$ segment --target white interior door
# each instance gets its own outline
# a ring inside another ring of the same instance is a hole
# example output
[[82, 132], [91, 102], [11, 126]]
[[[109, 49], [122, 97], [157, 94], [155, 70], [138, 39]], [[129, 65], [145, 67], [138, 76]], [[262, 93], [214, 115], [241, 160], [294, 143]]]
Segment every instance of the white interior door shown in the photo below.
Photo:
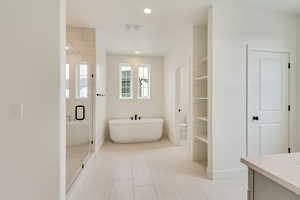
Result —
[[248, 58], [248, 156], [252, 156], [272, 154], [283, 153], [288, 152], [289, 141], [288, 124], [288, 72], [289, 54], [287, 53], [264, 52], [260, 51], [249, 51]]

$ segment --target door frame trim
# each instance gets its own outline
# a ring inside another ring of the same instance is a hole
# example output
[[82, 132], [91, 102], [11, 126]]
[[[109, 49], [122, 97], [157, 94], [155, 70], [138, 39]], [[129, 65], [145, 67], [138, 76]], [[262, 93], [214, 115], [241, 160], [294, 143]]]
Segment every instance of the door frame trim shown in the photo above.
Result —
[[[246, 135], [245, 139], [246, 139], [245, 155], [247, 158], [248, 154], [249, 147], [248, 144], [248, 135], [249, 137], [248, 128], [249, 127], [248, 120], [248, 116], [249, 112], [248, 107], [248, 91], [248, 81], [249, 59], [249, 55], [250, 51], [257, 52], [274, 53], [283, 54], [287, 54], [288, 56], [289, 63], [291, 63], [291, 52], [287, 50], [274, 50], [270, 49], [252, 48], [248, 43], [246, 46], [246, 71], [245, 75], [246, 81], [245, 88], [246, 86], [246, 93], [245, 97], [246, 107], [246, 115], [245, 120], [246, 124], [245, 129], [246, 127]], [[288, 141], [288, 145], [290, 148], [292, 144], [291, 141], [292, 136], [290, 130], [290, 112], [288, 112], [287, 121]], [[290, 69], [287, 74], [288, 90], [288, 97], [287, 101], [288, 105], [286, 106], [290, 105]]]

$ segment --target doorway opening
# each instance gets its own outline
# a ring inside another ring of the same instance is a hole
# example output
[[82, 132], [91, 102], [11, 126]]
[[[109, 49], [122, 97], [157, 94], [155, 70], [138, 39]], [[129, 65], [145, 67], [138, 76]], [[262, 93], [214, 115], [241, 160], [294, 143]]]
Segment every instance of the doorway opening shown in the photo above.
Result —
[[187, 146], [189, 137], [188, 136], [188, 101], [189, 91], [189, 82], [188, 75], [189, 77], [188, 68], [184, 67], [178, 67], [177, 69], [176, 67], [175, 78], [176, 89], [175, 92], [175, 123], [176, 137], [177, 145], [183, 146]]

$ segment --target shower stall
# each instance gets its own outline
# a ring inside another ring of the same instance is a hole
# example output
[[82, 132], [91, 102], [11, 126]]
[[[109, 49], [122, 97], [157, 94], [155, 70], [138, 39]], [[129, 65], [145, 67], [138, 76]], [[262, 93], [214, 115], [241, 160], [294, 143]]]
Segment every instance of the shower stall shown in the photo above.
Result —
[[95, 45], [95, 30], [87, 28], [67, 27], [67, 38], [66, 55], [67, 55], [66, 64], [66, 132], [66, 187], [68, 192], [85, 166], [92, 152], [94, 140], [93, 137], [93, 100], [94, 92], [93, 76], [96, 60], [95, 52], [96, 54]]
[[[72, 80], [71, 75], [75, 78], [74, 82], [75, 88], [69, 83], [69, 96], [66, 100], [66, 115], [67, 113], [66, 122], [66, 153], [67, 151], [66, 160], [66, 180], [67, 188], [69, 189], [83, 168], [87, 161], [90, 155], [92, 149], [93, 139], [92, 130], [93, 124], [92, 115], [92, 104], [90, 88], [91, 84], [90, 85], [89, 64], [83, 64], [85, 65], [73, 63], [73, 67], [70, 67], [70, 80]], [[75, 92], [72, 98], [72, 87]], [[76, 74], [86, 74], [86, 76], [81, 76]]]

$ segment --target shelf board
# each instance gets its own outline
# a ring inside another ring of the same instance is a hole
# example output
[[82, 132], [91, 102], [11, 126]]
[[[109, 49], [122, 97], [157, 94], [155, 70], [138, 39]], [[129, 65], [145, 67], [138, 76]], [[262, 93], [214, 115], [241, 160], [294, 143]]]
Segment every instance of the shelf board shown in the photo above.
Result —
[[208, 137], [206, 136], [195, 136], [196, 141], [197, 140], [205, 143], [208, 144]]
[[193, 161], [197, 163], [204, 168], [206, 170], [208, 166], [208, 160], [206, 159], [204, 160], [195, 160]]
[[208, 118], [206, 117], [197, 116], [196, 119], [204, 121], [208, 121]]
[[195, 97], [195, 100], [208, 100], [208, 97]]
[[203, 62], [208, 61], [208, 57], [204, 57], [200, 59], [200, 62]]
[[195, 78], [196, 81], [201, 80], [207, 80], [208, 78], [207, 74], [206, 76], [200, 76]]
[[181, 123], [177, 125], [180, 127], [185, 128], [187, 127], [187, 124], [185, 123]]
[[208, 160], [201, 160], [203, 161], [199, 161], [199, 164], [205, 168], [206, 170], [208, 166]]

